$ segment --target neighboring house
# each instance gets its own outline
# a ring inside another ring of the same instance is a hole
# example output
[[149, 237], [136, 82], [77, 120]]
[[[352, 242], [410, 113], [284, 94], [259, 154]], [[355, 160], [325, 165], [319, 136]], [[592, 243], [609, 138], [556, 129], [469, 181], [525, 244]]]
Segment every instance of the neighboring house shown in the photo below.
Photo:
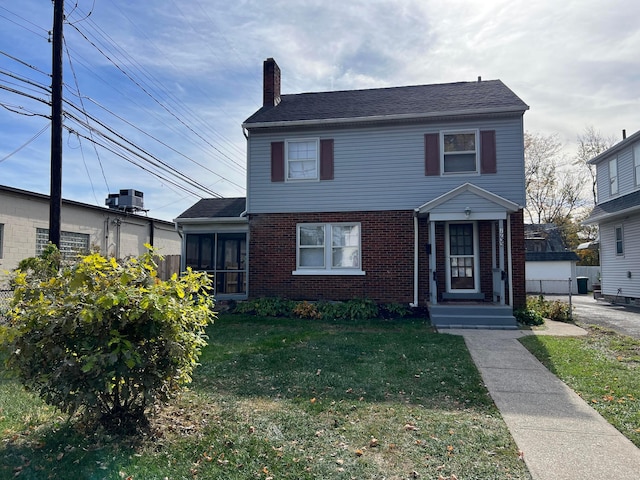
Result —
[[576, 253], [567, 249], [565, 245], [560, 231], [554, 223], [549, 224], [525, 224], [526, 274], [526, 288], [528, 293], [560, 294], [577, 293], [576, 265], [580, 258]]
[[[138, 255], [146, 251], [145, 242], [153, 245], [161, 255], [168, 256], [180, 255], [181, 239], [172, 222], [150, 218], [121, 209], [100, 207], [63, 199], [61, 213], [61, 251], [65, 254], [74, 254], [78, 252], [87, 252], [94, 248], [103, 254], [120, 258], [132, 255]], [[49, 233], [49, 196], [0, 185], [0, 288], [6, 287], [6, 272], [16, 268], [21, 260], [40, 254], [48, 243]]]
[[609, 300], [640, 304], [640, 130], [589, 161], [597, 170], [597, 203], [591, 214], [584, 223], [589, 224], [599, 224], [599, 248], [601, 272], [601, 290], [604, 297]]
[[[487, 315], [475, 319], [476, 325], [488, 323], [495, 314], [488, 305], [501, 306], [509, 326], [515, 326], [511, 310], [525, 303], [523, 208], [525, 200], [524, 171], [523, 114], [529, 107], [499, 80], [346, 91], [281, 95], [280, 70], [273, 58], [264, 62], [263, 106], [244, 122], [248, 152], [246, 205], [241, 217], [220, 217], [208, 212], [199, 213], [200, 232], [246, 226], [248, 275], [245, 292], [250, 298], [272, 296], [311, 300], [345, 300], [365, 297], [381, 303], [397, 302], [415, 307], [429, 305], [432, 320], [442, 313], [440, 325], [464, 323], [458, 314], [449, 317], [437, 307], [447, 304], [453, 314], [452, 302], [484, 302]], [[186, 234], [188, 220], [182, 215], [176, 220]]]

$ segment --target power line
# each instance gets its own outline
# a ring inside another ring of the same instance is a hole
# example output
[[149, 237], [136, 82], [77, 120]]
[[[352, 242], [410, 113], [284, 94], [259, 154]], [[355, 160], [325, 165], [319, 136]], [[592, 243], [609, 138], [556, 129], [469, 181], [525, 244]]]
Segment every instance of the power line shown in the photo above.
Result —
[[48, 129], [50, 125], [48, 122], [45, 126], [26, 142], [22, 145], [4, 157], [0, 159], [0, 163], [1, 163], [8, 159], [12, 156], [20, 151], [34, 141]]
[[124, 75], [132, 82], [159, 106], [188, 130], [216, 151], [221, 155], [234, 163], [238, 163], [223, 152], [190, 126], [151, 94], [149, 90], [143, 86], [141, 82], [135, 79], [132, 75], [127, 72], [99, 47], [93, 42], [81, 31], [75, 26], [75, 25], [71, 25], [76, 31], [102, 55], [120, 71]]

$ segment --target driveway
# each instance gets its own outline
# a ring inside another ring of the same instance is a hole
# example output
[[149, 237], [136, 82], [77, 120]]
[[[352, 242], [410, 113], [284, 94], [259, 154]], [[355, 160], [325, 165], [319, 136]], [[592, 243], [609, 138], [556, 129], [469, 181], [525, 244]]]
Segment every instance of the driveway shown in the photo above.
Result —
[[[593, 324], [608, 328], [622, 334], [640, 339], [640, 308], [636, 307], [618, 304], [612, 304], [602, 300], [595, 300], [591, 294], [585, 295], [572, 295], [571, 300], [573, 307], [573, 313], [575, 322], [580, 325], [588, 325]], [[552, 301], [558, 299], [569, 303], [569, 297], [566, 295], [545, 295], [545, 299]]]

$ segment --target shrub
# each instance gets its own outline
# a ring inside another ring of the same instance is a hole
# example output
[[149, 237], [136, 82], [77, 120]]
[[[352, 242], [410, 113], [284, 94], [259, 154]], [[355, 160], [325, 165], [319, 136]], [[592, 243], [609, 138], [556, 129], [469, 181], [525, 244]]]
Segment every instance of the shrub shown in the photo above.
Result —
[[205, 274], [189, 270], [182, 276], [175, 275], [167, 282], [157, 279], [152, 247], [147, 253], [120, 262], [113, 258], [107, 259], [98, 254], [90, 254], [66, 265], [61, 265], [58, 250], [50, 245], [42, 256], [24, 261], [11, 277], [15, 291], [9, 312], [10, 326], [3, 340], [9, 351], [7, 365], [17, 373], [24, 385], [38, 394], [43, 400], [67, 413], [79, 412], [112, 428], [128, 432], [147, 424], [145, 409], [157, 400], [165, 400], [182, 385], [191, 381], [191, 375], [206, 341], [205, 328], [214, 318], [210, 278]]
[[537, 310], [529, 308], [522, 308], [514, 312], [514, 316], [518, 322], [524, 325], [532, 326], [536, 326], [544, 324], [544, 318]]
[[539, 323], [526, 323], [525, 321], [517, 320], [527, 325], [540, 325], [544, 322], [544, 318], [556, 321], [565, 322], [572, 322], [571, 307], [568, 303], [557, 300], [551, 302], [545, 299], [543, 295], [536, 296], [527, 298], [527, 307], [518, 313], [524, 320], [528, 316], [530, 321], [538, 322], [538, 318], [532, 318], [534, 313], [526, 313], [529, 312], [535, 312], [535, 316], [540, 316], [543, 320]]
[[365, 320], [376, 318], [379, 314], [379, 310], [377, 304], [371, 300], [365, 299], [355, 299], [344, 302], [326, 303], [321, 303], [321, 308], [322, 318], [330, 318], [338, 320], [350, 320], [354, 321]]
[[293, 314], [299, 318], [312, 319], [322, 319], [322, 314], [319, 310], [317, 304], [306, 301], [302, 301], [295, 304], [293, 310]]
[[241, 302], [238, 302], [235, 308], [234, 313], [254, 314], [259, 316], [278, 317], [288, 317], [292, 315], [292, 312], [295, 305], [295, 302], [277, 297], [265, 297]]
[[555, 321], [564, 322], [572, 322], [571, 308], [569, 304], [558, 300], [554, 300], [553, 302], [547, 302], [545, 313], [545, 317]]
[[410, 309], [406, 306], [398, 303], [388, 303], [380, 306], [380, 310], [382, 315], [386, 318], [403, 318], [410, 315], [412, 313]]

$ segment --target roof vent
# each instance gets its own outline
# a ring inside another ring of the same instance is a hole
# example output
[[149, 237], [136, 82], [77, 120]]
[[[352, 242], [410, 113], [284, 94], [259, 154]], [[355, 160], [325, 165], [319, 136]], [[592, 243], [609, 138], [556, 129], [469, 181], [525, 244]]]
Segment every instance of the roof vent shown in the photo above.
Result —
[[142, 211], [144, 208], [143, 196], [144, 196], [143, 192], [133, 189], [122, 189], [116, 194], [109, 194], [104, 203], [111, 209], [127, 212], [131, 212]]

